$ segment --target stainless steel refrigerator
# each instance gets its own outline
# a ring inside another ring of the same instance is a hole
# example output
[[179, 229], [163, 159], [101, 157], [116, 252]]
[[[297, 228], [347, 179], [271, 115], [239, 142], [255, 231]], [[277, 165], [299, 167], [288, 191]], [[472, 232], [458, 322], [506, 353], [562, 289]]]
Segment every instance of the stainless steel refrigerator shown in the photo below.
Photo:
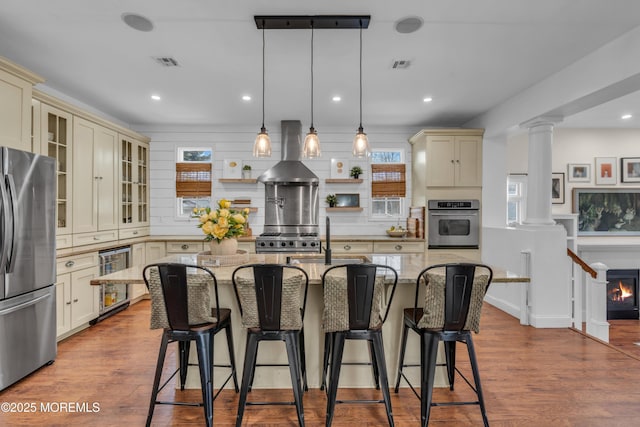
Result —
[[56, 338], [55, 267], [56, 161], [49, 157], [0, 146], [1, 177], [0, 185], [0, 391], [55, 359], [57, 352]]

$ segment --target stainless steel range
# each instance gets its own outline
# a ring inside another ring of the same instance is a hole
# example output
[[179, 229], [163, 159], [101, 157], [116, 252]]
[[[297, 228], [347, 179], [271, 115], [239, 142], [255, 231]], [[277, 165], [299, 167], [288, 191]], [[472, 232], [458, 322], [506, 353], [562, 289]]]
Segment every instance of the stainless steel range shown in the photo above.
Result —
[[265, 222], [263, 234], [256, 237], [256, 253], [277, 252], [320, 252], [320, 244], [318, 218], [319, 214], [318, 177], [301, 162], [301, 145], [302, 125], [300, 121], [281, 121], [282, 135], [281, 161], [258, 177], [258, 181], [265, 184]]

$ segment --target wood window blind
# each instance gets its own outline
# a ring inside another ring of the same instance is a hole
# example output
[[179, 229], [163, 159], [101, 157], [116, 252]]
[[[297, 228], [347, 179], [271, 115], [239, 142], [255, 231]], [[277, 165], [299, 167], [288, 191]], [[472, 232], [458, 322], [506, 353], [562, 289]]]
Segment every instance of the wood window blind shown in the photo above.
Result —
[[176, 163], [176, 197], [207, 197], [211, 196], [211, 183], [212, 167], [211, 163]]
[[371, 164], [372, 180], [372, 197], [405, 197], [406, 191], [405, 164]]

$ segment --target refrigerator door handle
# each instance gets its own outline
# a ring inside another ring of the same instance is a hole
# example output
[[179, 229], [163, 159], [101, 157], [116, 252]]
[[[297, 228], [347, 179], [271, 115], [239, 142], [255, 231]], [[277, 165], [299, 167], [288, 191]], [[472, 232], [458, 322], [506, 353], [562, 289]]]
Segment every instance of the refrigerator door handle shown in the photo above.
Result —
[[19, 242], [15, 241], [16, 219], [18, 207], [17, 206], [17, 196], [15, 188], [15, 182], [12, 174], [7, 174], [7, 185], [8, 189], [11, 208], [11, 236], [9, 240], [11, 249], [8, 255], [7, 262], [7, 273], [12, 273], [14, 269], [15, 264], [15, 260], [16, 248]]
[[[6, 236], [7, 236], [8, 232], [12, 225], [11, 218], [8, 210], [9, 206], [7, 190], [5, 186], [6, 178], [4, 176], [0, 183], [0, 194], [2, 206], [2, 211], [1, 230], [2, 236]], [[9, 250], [9, 246], [11, 239], [7, 237], [4, 237], [2, 241], [0, 256], [0, 274], [6, 272], [6, 266]]]
[[18, 311], [29, 306], [34, 305], [43, 300], [50, 297], [50, 294], [46, 294], [40, 296], [36, 298], [14, 306], [8, 308], [3, 310], [0, 310], [0, 316], [2, 316], [10, 314], [10, 313]]

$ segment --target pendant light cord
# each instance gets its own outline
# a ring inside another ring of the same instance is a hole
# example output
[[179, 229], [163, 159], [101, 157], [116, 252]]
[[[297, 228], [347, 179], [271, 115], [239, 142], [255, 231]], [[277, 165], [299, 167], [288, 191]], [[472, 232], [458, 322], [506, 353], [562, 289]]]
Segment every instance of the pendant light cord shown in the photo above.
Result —
[[313, 53], [314, 45], [314, 30], [313, 23], [312, 21], [311, 28], [312, 31], [311, 36], [311, 126], [310, 126], [313, 130], [313, 121], [314, 113], [313, 115], [314, 101], [314, 84], [313, 86], [314, 78], [313, 69], [314, 51]]
[[264, 122], [265, 120], [265, 24], [263, 20], [262, 31], [262, 132], [266, 131], [265, 130]]
[[360, 21], [360, 49], [359, 68], [359, 72], [360, 76], [359, 80], [360, 86], [360, 95], [359, 99], [360, 105], [360, 125], [359, 127], [361, 131], [362, 127], [362, 21]]

